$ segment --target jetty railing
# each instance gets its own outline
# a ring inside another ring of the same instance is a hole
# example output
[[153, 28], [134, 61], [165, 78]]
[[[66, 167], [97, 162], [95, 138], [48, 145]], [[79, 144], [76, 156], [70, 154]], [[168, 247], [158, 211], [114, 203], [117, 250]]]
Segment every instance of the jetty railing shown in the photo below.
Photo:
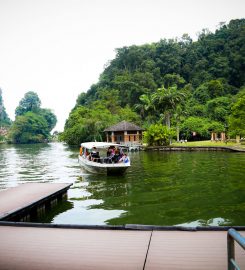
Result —
[[244, 237], [238, 232], [234, 229], [233, 230], [232, 228], [228, 230], [227, 238], [227, 242], [228, 260], [228, 270], [240, 270], [240, 269], [235, 260], [235, 250], [234, 239], [244, 250], [245, 248], [245, 237]]

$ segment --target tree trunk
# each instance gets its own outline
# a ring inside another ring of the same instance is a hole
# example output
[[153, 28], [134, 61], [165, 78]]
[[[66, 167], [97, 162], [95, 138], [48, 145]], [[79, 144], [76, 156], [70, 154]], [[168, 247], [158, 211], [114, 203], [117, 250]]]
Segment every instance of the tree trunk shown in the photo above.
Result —
[[177, 138], [177, 142], [179, 142], [179, 128], [178, 124], [176, 128]]
[[170, 130], [170, 113], [168, 112], [166, 112], [165, 117], [166, 121], [166, 125]]
[[[168, 112], [165, 113], [166, 125], [169, 130], [170, 128], [170, 113]], [[170, 135], [169, 140], [171, 146], [172, 143], [172, 139]]]

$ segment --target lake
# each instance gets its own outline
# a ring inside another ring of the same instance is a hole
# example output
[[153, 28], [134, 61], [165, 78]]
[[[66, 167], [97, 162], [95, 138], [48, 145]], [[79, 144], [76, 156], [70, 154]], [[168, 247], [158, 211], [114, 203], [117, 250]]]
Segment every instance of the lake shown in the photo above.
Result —
[[28, 182], [74, 183], [68, 193], [68, 200], [61, 203], [41, 220], [36, 222], [43, 222], [65, 224], [119, 225], [128, 224], [202, 226], [219, 225], [245, 225], [245, 153], [227, 152], [137, 152], [129, 153], [132, 165], [124, 176], [119, 177], [90, 174], [80, 168], [77, 159], [79, 148], [71, 148], [61, 143], [52, 143], [48, 144], [22, 145], [0, 145], [0, 189], [4, 189]]

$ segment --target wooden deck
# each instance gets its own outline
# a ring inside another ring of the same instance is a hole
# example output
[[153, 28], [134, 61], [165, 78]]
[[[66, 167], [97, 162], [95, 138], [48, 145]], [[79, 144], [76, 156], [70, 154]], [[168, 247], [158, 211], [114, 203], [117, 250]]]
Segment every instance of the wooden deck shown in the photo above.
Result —
[[59, 196], [65, 193], [69, 188], [72, 184], [63, 184], [57, 183], [53, 184], [49, 183], [25, 183], [27, 184], [22, 184], [16, 187], [10, 188], [9, 189], [0, 191], [0, 220], [4, 220], [8, 219], [8, 217], [12, 216], [21, 211], [27, 210], [34, 207], [39, 205], [51, 199], [55, 199]]
[[[10, 226], [6, 224], [0, 227], [0, 269], [38, 270], [45, 269], [71, 269], [87, 270], [94, 269], [112, 270], [119, 269], [144, 269], [148, 270], [161, 269], [176, 270], [185, 269], [192, 270], [205, 269], [222, 270], [227, 269], [227, 245], [226, 243], [227, 231], [164, 231], [124, 230], [59, 228], [49, 227], [45, 228], [39, 227]], [[241, 269], [245, 269], [245, 253], [241, 248], [236, 246], [236, 259]], [[241, 234], [245, 236], [244, 230]]]
[[[162, 231], [154, 231], [152, 238], [145, 269], [155, 270], [160, 269], [166, 269], [170, 270], [179, 269], [188, 270], [192, 269], [199, 270], [204, 270], [211, 269], [216, 270], [227, 269], [227, 231], [207, 231], [187, 232], [176, 231], [172, 232]], [[240, 247], [236, 246], [236, 259], [241, 269], [245, 269], [245, 252]], [[245, 236], [245, 231], [240, 233]]]

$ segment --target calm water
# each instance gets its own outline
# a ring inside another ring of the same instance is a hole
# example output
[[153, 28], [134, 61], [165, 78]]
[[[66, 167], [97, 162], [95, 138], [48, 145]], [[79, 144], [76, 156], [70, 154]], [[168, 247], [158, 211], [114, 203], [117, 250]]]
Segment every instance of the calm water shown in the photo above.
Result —
[[46, 145], [0, 145], [0, 189], [4, 189], [28, 182], [56, 182], [74, 183], [68, 193], [68, 201], [60, 204], [42, 220], [37, 222], [84, 224], [108, 224], [112, 225], [131, 224], [179, 225], [195, 226], [200, 225], [245, 225], [245, 153], [215, 152], [154, 152], [148, 153], [144, 152], [130, 153], [132, 166], [125, 175], [120, 177], [95, 175], [83, 171], [78, 165], [77, 159], [78, 149], [72, 149], [60, 143], [54, 143]]

